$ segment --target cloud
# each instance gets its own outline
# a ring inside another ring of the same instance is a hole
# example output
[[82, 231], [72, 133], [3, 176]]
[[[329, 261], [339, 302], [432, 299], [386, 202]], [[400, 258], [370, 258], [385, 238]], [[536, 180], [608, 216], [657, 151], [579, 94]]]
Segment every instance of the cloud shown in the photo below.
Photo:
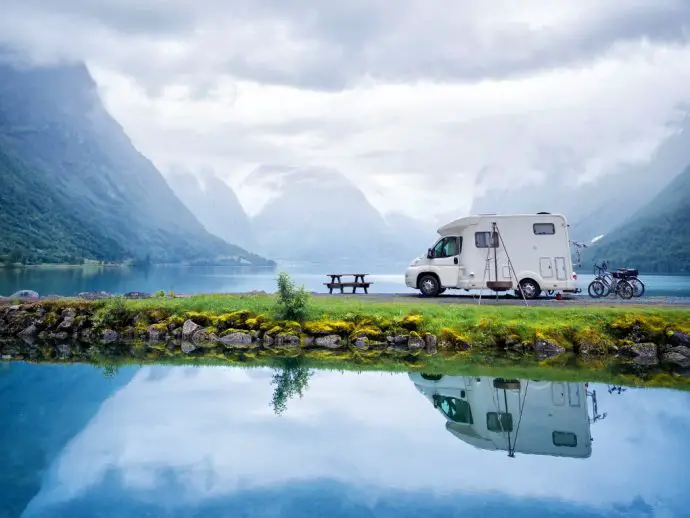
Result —
[[569, 0], [547, 6], [542, 2], [435, 2], [433, 9], [419, 0], [396, 2], [319, 2], [312, 0], [284, 3], [274, 0], [222, 2], [218, 0], [157, 2], [64, 0], [0, 0], [0, 42], [26, 51], [35, 63], [85, 59], [101, 88], [107, 105], [142, 151], [163, 169], [176, 162], [194, 170], [209, 165], [236, 186], [253, 168], [266, 163], [338, 169], [358, 184], [378, 209], [431, 219], [441, 214], [468, 209], [475, 192], [475, 180], [508, 186], [524, 185], [554, 175], [569, 175], [575, 183], [592, 180], [629, 162], [644, 162], [673, 130], [678, 111], [690, 104], [690, 46], [687, 39], [690, 4], [682, 0], [625, 0], [610, 6], [591, 0]]

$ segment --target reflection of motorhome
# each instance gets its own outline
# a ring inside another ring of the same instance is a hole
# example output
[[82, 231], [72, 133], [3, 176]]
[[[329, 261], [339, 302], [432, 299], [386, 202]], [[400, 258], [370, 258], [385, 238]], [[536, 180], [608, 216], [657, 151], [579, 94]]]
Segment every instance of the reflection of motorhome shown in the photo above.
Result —
[[[542, 213], [537, 214], [478, 215], [457, 219], [436, 230], [441, 237], [426, 254], [414, 260], [405, 273], [406, 286], [419, 290], [426, 296], [435, 296], [448, 289], [483, 289], [489, 287], [486, 281], [497, 281], [508, 285], [510, 289], [520, 290], [526, 299], [538, 297], [542, 291], [576, 292], [577, 276], [573, 269], [568, 227], [563, 215]], [[493, 223], [496, 223], [497, 232], [493, 234]]]
[[460, 439], [478, 448], [490, 450], [506, 450], [511, 456], [516, 452], [527, 454], [587, 458], [591, 455], [591, 440], [586, 388], [584, 383], [568, 383], [525, 380], [505, 380], [489, 377], [443, 376], [409, 373], [417, 389], [446, 417], [446, 429]]

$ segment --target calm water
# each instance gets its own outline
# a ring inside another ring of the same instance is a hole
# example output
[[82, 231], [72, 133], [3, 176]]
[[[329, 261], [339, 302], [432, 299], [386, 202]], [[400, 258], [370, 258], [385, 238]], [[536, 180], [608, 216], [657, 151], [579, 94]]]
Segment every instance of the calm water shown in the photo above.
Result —
[[[690, 479], [690, 393], [647, 389], [608, 393], [606, 385], [565, 384], [520, 380], [520, 390], [493, 389], [493, 377], [448, 377], [429, 381], [418, 375], [303, 371], [291, 378], [306, 381], [302, 396], [283, 401], [282, 414], [274, 412], [276, 397], [295, 386], [277, 381], [273, 369], [174, 367], [125, 368], [109, 377], [92, 366], [39, 366], [0, 363], [0, 481], [0, 516], [43, 517], [130, 516], [289, 517], [392, 516], [437, 517], [472, 516], [673, 517], [690, 516], [687, 495]], [[596, 391], [600, 419], [591, 423], [594, 412], [588, 392]]]
[[[52, 269], [0, 270], [0, 295], [9, 295], [21, 289], [35, 290], [43, 295], [71, 295], [86, 291], [104, 291], [112, 293], [124, 293], [132, 291], [154, 292], [160, 290], [182, 293], [217, 292], [245, 292], [254, 290], [270, 292], [275, 291], [276, 272], [264, 269], [247, 269], [228, 267], [154, 267], [147, 270], [116, 268], [86, 270], [78, 269]], [[416, 293], [404, 285], [405, 264], [394, 267], [381, 267], [362, 272], [371, 274], [369, 278], [374, 283], [370, 291], [374, 293]], [[690, 276], [641, 276], [646, 285], [646, 296], [690, 297]], [[288, 266], [284, 268], [298, 284], [304, 284], [310, 291], [325, 292], [326, 273], [338, 273], [342, 267], [332, 272], [328, 268]], [[592, 275], [580, 275], [580, 287], [585, 293], [588, 283], [592, 280]], [[346, 273], [361, 273], [347, 269]]]

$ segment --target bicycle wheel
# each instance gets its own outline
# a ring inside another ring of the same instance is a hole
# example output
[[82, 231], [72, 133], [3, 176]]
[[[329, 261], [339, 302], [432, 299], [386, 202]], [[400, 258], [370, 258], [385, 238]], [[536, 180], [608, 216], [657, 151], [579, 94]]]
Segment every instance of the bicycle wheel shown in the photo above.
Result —
[[634, 278], [629, 281], [632, 285], [634, 290], [634, 296], [636, 297], [642, 297], [645, 291], [645, 287], [644, 283], [637, 278]]
[[603, 296], [606, 291], [606, 287], [602, 281], [598, 280], [594, 280], [589, 284], [588, 288], [588, 292], [591, 298], [599, 298]]
[[623, 299], [631, 299], [634, 294], [634, 289], [630, 283], [625, 280], [620, 280], [616, 286], [616, 294]]

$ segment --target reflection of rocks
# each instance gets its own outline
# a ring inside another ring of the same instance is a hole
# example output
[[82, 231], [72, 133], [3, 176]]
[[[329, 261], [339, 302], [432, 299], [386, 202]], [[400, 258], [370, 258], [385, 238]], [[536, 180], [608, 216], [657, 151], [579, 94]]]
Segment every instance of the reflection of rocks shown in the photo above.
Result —
[[181, 348], [182, 352], [186, 354], [190, 354], [191, 353], [197, 349], [197, 345], [193, 343], [185, 341], [181, 343]]
[[222, 344], [228, 346], [242, 349], [243, 348], [249, 348], [258, 347], [259, 344], [253, 341], [252, 337], [250, 334], [242, 332], [232, 332], [219, 338], [218, 341]]
[[546, 358], [555, 357], [565, 352], [565, 348], [559, 345], [552, 341], [544, 339], [535, 339], [534, 350], [538, 358], [539, 357]]
[[341, 347], [341, 337], [337, 335], [328, 335], [326, 336], [320, 336], [315, 338], [315, 345], [319, 347], [325, 347], [331, 349], [335, 349]]

